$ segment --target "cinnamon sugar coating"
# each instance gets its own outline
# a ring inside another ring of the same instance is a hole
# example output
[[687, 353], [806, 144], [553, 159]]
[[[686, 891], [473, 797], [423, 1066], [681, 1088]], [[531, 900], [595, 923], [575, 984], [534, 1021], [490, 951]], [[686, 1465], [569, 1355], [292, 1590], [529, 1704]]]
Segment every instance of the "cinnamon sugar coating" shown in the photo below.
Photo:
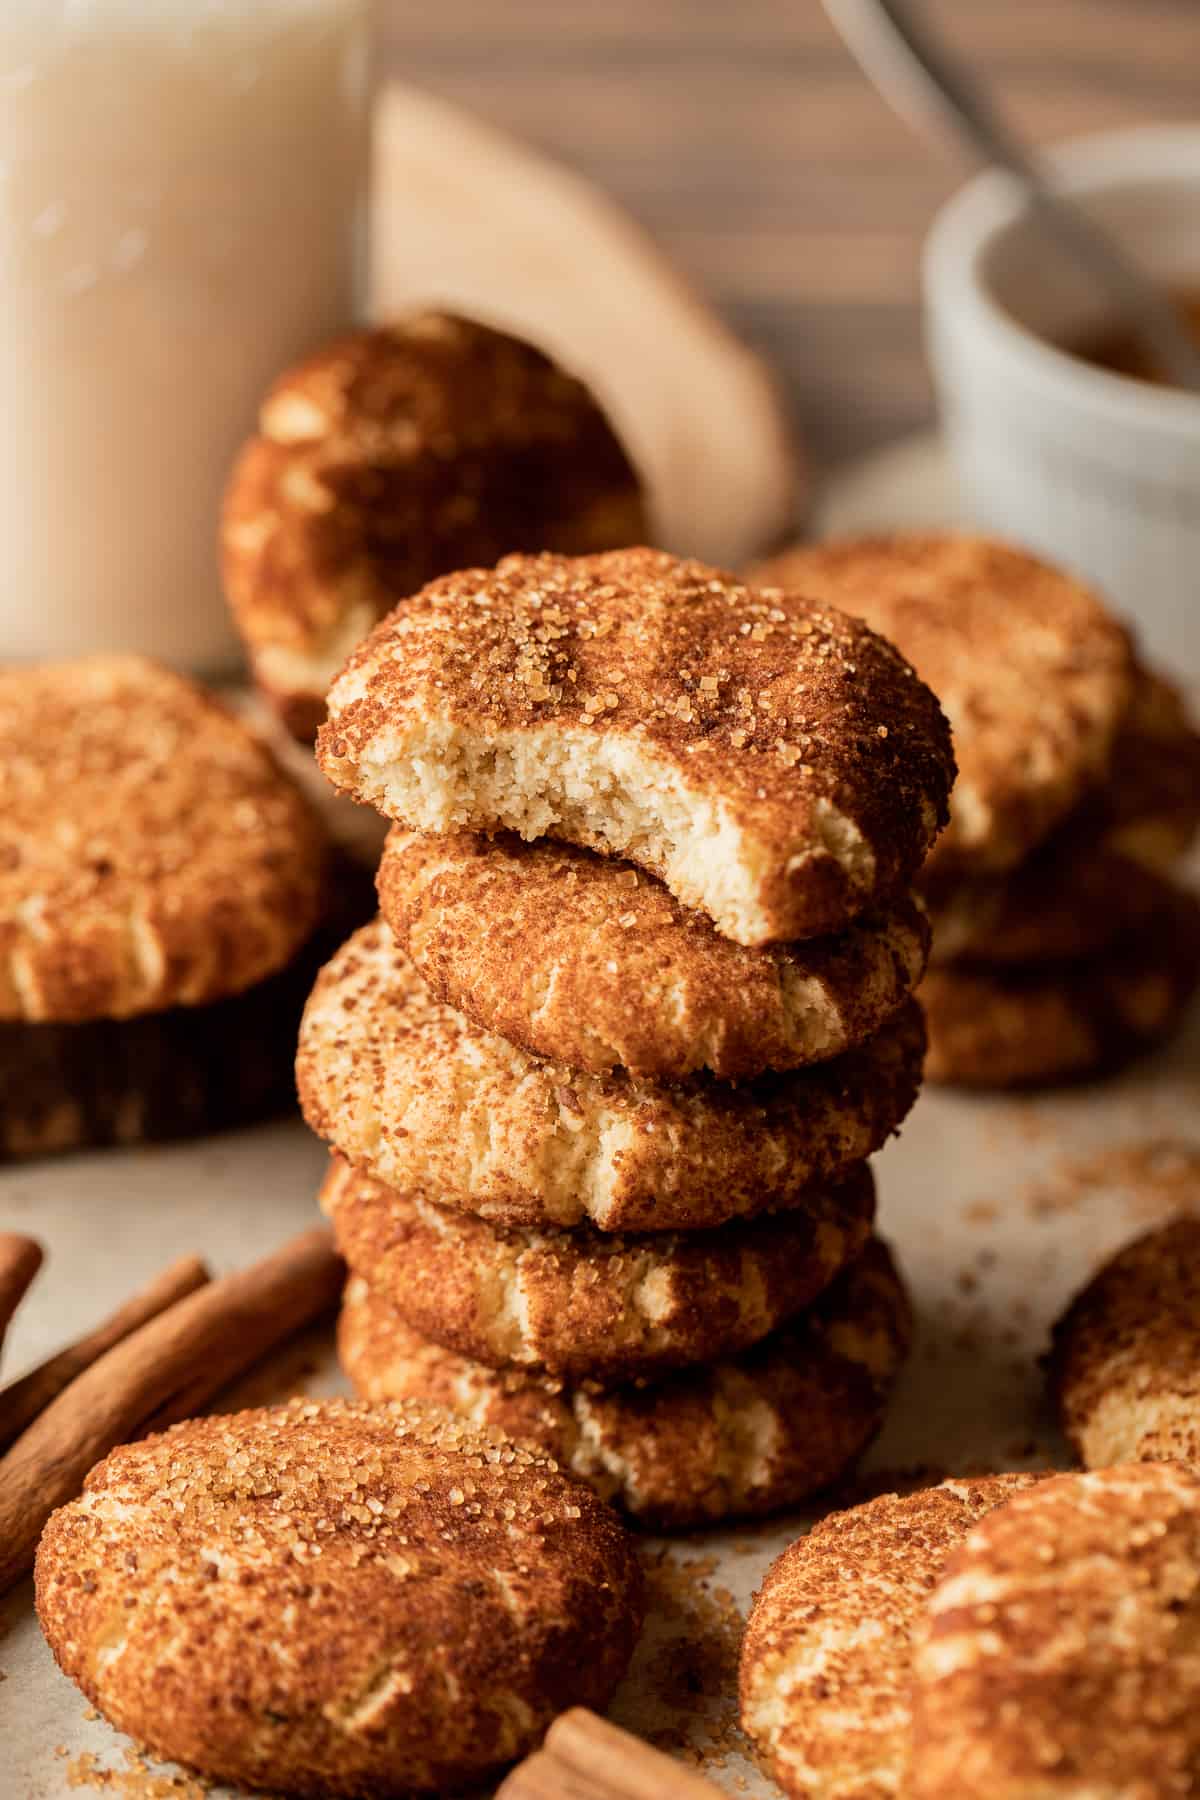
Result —
[[741, 1722], [767, 1772], [793, 1800], [892, 1800], [901, 1793], [908, 1754], [912, 1635], [947, 1558], [984, 1514], [1031, 1484], [1037, 1477], [1015, 1474], [956, 1479], [904, 1496], [892, 1493], [822, 1519], [774, 1561], [752, 1606], [742, 1645], [739, 1686]]
[[571, 1232], [495, 1227], [469, 1214], [387, 1188], [334, 1157], [320, 1197], [350, 1270], [362, 1275], [412, 1330], [442, 1346], [489, 1365], [542, 1369], [567, 1378], [628, 1379], [735, 1353], [756, 1342], [812, 1301], [865, 1245], [874, 1216], [874, 1182], [866, 1164], [810, 1195], [804, 1207], [702, 1233], [619, 1236], [579, 1227]]
[[451, 1407], [476, 1423], [495, 1425], [536, 1443], [641, 1523], [671, 1529], [766, 1513], [795, 1504], [843, 1474], [869, 1444], [883, 1422], [889, 1391], [911, 1343], [911, 1320], [906, 1293], [885, 1245], [876, 1240], [811, 1308], [742, 1353], [648, 1383], [602, 1388], [588, 1382], [566, 1387], [552, 1378], [490, 1369], [423, 1340], [357, 1276], [348, 1287], [339, 1328], [339, 1350], [344, 1368], [359, 1392], [369, 1397], [414, 1396]]
[[211, 1002], [249, 988], [282, 968], [312, 931], [322, 906], [326, 839], [313, 811], [256, 738], [203, 689], [150, 661], [134, 656], [98, 655], [71, 662], [0, 670], [0, 1020], [67, 1022], [110, 1019]]
[[0, 1163], [91, 1148], [164, 1141], [235, 1128], [295, 1110], [294, 1045], [303, 1007], [321, 956], [313, 940], [282, 971], [240, 993], [212, 1003], [119, 1019], [60, 1024], [0, 1020]]
[[428, 311], [339, 339], [282, 374], [262, 401], [257, 434], [243, 447], [229, 480], [220, 527], [226, 592], [258, 681], [297, 736], [313, 736], [323, 715], [325, 690], [347, 653], [387, 611], [436, 576], [520, 550], [589, 551], [643, 540], [647, 526], [637, 478], [602, 412], [585, 387], [530, 346], [488, 326]]
[[792, 549], [750, 571], [760, 585], [788, 587], [860, 616], [897, 645], [941, 700], [953, 729], [959, 776], [951, 802], [951, 821], [931, 856], [930, 868], [1008, 869], [1024, 858], [1108, 770], [1114, 739], [1133, 694], [1134, 664], [1128, 635], [1091, 590], [1035, 557], [992, 539], [957, 534], [913, 533], [854, 539]]
[[1200, 738], [1177, 687], [1141, 667], [1136, 671], [1133, 701], [1115, 739], [1109, 770], [1054, 833], [1016, 868], [1004, 873], [965, 875], [952, 869], [924, 877], [921, 884], [933, 918], [936, 960], [977, 957], [988, 964], [1073, 959], [1106, 949], [1124, 935], [1147, 925], [1161, 901], [1160, 881], [1188, 851], [1200, 826]]
[[925, 892], [933, 928], [933, 961], [938, 964], [977, 960], [984, 965], [1001, 967], [1074, 961], [1108, 951], [1116, 943], [1142, 933], [1162, 910], [1163, 879], [1155, 870], [1089, 836], [1082, 838], [1063, 828], [1017, 868], [1003, 875], [952, 880], [943, 887], [930, 883]]
[[1087, 828], [1115, 852], [1164, 872], [1188, 851], [1200, 829], [1200, 731], [1180, 688], [1157, 672], [1140, 665], [1135, 670], [1132, 699], [1115, 740], [1110, 765], [1101, 784], [1085, 797], [1074, 824]]
[[604, 1708], [629, 1659], [641, 1622], [641, 1576], [628, 1537], [612, 1513], [538, 1451], [428, 1406], [297, 1400], [276, 1408], [190, 1421], [163, 1435], [114, 1451], [89, 1474], [83, 1496], [52, 1515], [37, 1551], [38, 1614], [59, 1664], [109, 1720], [152, 1750], [220, 1780], [304, 1795], [392, 1796], [466, 1786], [532, 1748], [557, 1712], [574, 1703]]
[[1075, 1298], [1056, 1326], [1049, 1376], [1064, 1433], [1086, 1467], [1097, 1468], [1128, 1461], [1178, 1460], [1200, 1471], [1200, 1216], [1185, 1215], [1144, 1234], [1108, 1260]]
[[918, 990], [930, 1037], [925, 1074], [930, 1081], [981, 1087], [1008, 1087], [1071, 1080], [1112, 1069], [1166, 1038], [1176, 1029], [1200, 979], [1200, 905], [1191, 895], [1158, 880], [1159, 900], [1141, 928], [1096, 954], [1079, 960], [1009, 968], [965, 962], [931, 967]]
[[296, 1082], [307, 1122], [354, 1166], [393, 1187], [462, 1208], [500, 1224], [572, 1226], [587, 1222], [609, 1232], [701, 1229], [768, 1210], [804, 1205], [811, 1186], [875, 1151], [907, 1114], [919, 1085], [925, 1040], [918, 1006], [909, 1001], [873, 1039], [829, 1063], [736, 1086], [698, 1077], [671, 1087], [616, 1073], [599, 1077], [534, 1057], [434, 1001], [380, 920], [351, 937], [317, 979], [301, 1026]]
[[627, 858], [659, 877], [682, 903], [707, 913], [723, 934], [748, 947], [828, 933], [907, 887], [943, 822], [954, 766], [946, 724], [934, 698], [889, 643], [836, 609], [786, 593], [758, 594], [724, 572], [642, 548], [574, 559], [551, 555], [507, 558], [493, 570], [469, 569], [433, 583], [396, 610], [351, 658], [332, 688], [317, 757], [332, 782], [408, 827], [425, 832], [511, 830], [528, 839], [547, 836]]
[[976, 1525], [944, 1570], [914, 1644], [912, 1767], [908, 1791], [913, 1800], [1184, 1800], [1200, 1791], [1200, 1480], [1176, 1463], [1141, 1464], [1055, 1477], [1011, 1498]]
[[473, 1023], [530, 1051], [599, 1074], [622, 1066], [634, 1074], [670, 1081], [706, 1068], [721, 1079], [740, 1079], [829, 1059], [867, 1039], [894, 1013], [921, 978], [928, 954], [929, 928], [920, 904], [903, 895], [883, 914], [862, 917], [835, 936], [751, 951], [720, 935], [706, 916], [683, 907], [659, 882], [625, 862], [544, 840], [531, 844], [509, 835], [491, 839], [467, 832], [429, 838], [392, 828], [377, 876], [381, 907], [393, 933], [437, 999], [466, 1013]]

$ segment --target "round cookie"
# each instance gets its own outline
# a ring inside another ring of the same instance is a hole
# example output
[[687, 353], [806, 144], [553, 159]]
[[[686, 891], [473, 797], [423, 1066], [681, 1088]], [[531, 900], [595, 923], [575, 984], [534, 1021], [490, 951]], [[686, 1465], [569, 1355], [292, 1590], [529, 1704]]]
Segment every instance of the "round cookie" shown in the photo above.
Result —
[[886, 1800], [902, 1791], [908, 1751], [911, 1639], [922, 1608], [948, 1556], [983, 1515], [1038, 1479], [1027, 1474], [956, 1479], [904, 1496], [892, 1493], [824, 1518], [774, 1561], [751, 1608], [741, 1650], [739, 1688], [741, 1722], [767, 1772], [794, 1800]]
[[1048, 1375], [1064, 1433], [1086, 1467], [1097, 1468], [1128, 1461], [1180, 1460], [1200, 1470], [1200, 1216], [1183, 1216], [1138, 1238], [1105, 1263], [1057, 1322]]
[[371, 1399], [410, 1396], [427, 1399], [536, 1443], [643, 1524], [672, 1529], [780, 1510], [827, 1486], [857, 1460], [882, 1425], [890, 1389], [911, 1342], [911, 1318], [907, 1296], [886, 1246], [874, 1239], [860, 1259], [806, 1312], [738, 1356], [676, 1373], [659, 1382], [600, 1389], [589, 1383], [567, 1388], [553, 1378], [499, 1372], [422, 1339], [357, 1276], [349, 1283], [338, 1330], [342, 1365], [358, 1392]]
[[989, 538], [921, 532], [796, 547], [751, 571], [753, 581], [796, 590], [861, 617], [896, 644], [938, 696], [951, 723], [960, 773], [950, 802], [950, 824], [931, 855], [930, 867], [1002, 870], [1015, 866], [1059, 823], [1108, 768], [1113, 743], [1133, 692], [1133, 657], [1128, 635], [1091, 590], [1033, 556]]
[[479, 323], [430, 311], [343, 337], [281, 375], [262, 403], [257, 434], [243, 447], [229, 480], [220, 526], [224, 586], [258, 683], [296, 735], [312, 738], [324, 714], [325, 691], [346, 656], [389, 609], [436, 576], [520, 550], [588, 551], [644, 541], [647, 528], [637, 477], [602, 412], [585, 387], [527, 344]]
[[1091, 838], [1080, 841], [1072, 831], [1059, 831], [1017, 869], [1003, 875], [953, 880], [941, 890], [933, 883], [925, 893], [933, 928], [933, 961], [937, 964], [976, 959], [989, 967], [1068, 961], [1093, 956], [1145, 928], [1162, 909], [1163, 882], [1159, 873]]
[[919, 1007], [912, 1000], [867, 1044], [831, 1062], [737, 1087], [698, 1077], [676, 1087], [639, 1081], [620, 1073], [599, 1077], [540, 1060], [434, 1001], [380, 920], [351, 937], [317, 979], [302, 1022], [296, 1072], [302, 1108], [310, 1126], [353, 1164], [387, 1185], [453, 1204], [500, 1224], [573, 1226], [588, 1222], [608, 1232], [703, 1229], [749, 1214], [804, 1204], [807, 1188], [875, 1151], [906, 1115], [918, 1091], [925, 1042]]
[[1188, 850], [1200, 825], [1200, 740], [1177, 688], [1141, 668], [1136, 674], [1133, 702], [1116, 738], [1107, 777], [1030, 857], [1008, 873], [966, 876], [952, 869], [921, 882], [934, 925], [934, 956], [937, 961], [976, 957], [987, 964], [1076, 959], [1107, 948], [1124, 934], [1142, 929], [1160, 904], [1160, 882]]
[[611, 1512], [535, 1450], [418, 1404], [372, 1408], [354, 1402], [295, 1400], [282, 1407], [196, 1420], [112, 1453], [90, 1473], [82, 1497], [52, 1514], [37, 1551], [36, 1592], [39, 1618], [59, 1665], [112, 1723], [152, 1750], [220, 1780], [304, 1795], [390, 1795], [465, 1787], [532, 1748], [556, 1714], [570, 1704], [605, 1706], [628, 1663], [641, 1623], [641, 1575], [629, 1539]]
[[907, 887], [944, 821], [954, 766], [948, 728], [935, 699], [893, 647], [857, 620], [793, 594], [760, 595], [723, 572], [648, 549], [585, 557], [508, 557], [493, 570], [469, 569], [432, 584], [397, 609], [351, 658], [329, 692], [329, 715], [318, 741], [318, 759], [332, 783], [421, 832], [512, 830], [527, 840], [547, 836], [629, 859], [660, 878], [681, 903], [706, 913], [724, 935], [751, 947], [833, 932]]
[[1176, 1463], [1138, 1464], [1045, 1480], [984, 1516], [949, 1560], [913, 1644], [912, 1761], [906, 1793], [916, 1800], [1158, 1800], [1194, 1795], [1200, 1775], [1200, 1481]]
[[121, 1019], [61, 1025], [0, 1021], [0, 1162], [78, 1150], [176, 1139], [245, 1125], [295, 1109], [294, 1050], [297, 1028], [322, 954], [315, 942], [276, 975], [222, 1001]]
[[324, 900], [325, 836], [313, 812], [260, 742], [215, 699], [181, 676], [137, 656], [96, 655], [76, 661], [0, 671], [0, 760], [5, 788], [0, 814], [0, 1019], [60, 1023], [119, 1018], [185, 1005], [202, 1005], [249, 988], [282, 968], [312, 931]]
[[924, 1072], [930, 1081], [968, 1086], [1008, 1087], [1069, 1081], [1109, 1070], [1172, 1035], [1200, 978], [1200, 906], [1190, 895], [1162, 885], [1162, 902], [1140, 932], [1085, 960], [1008, 969], [967, 963], [931, 967], [918, 991], [928, 1027], [929, 1048]]
[[332, 1221], [339, 1249], [351, 1270], [362, 1275], [416, 1333], [486, 1365], [548, 1370], [565, 1378], [627, 1379], [735, 1353], [760, 1339], [816, 1298], [841, 1269], [863, 1251], [875, 1214], [874, 1182], [869, 1167], [861, 1163], [840, 1180], [808, 1196], [804, 1207], [703, 1233], [621, 1237], [583, 1228], [570, 1232], [497, 1227], [467, 1213], [388, 1188], [335, 1157], [321, 1192], [321, 1205]]
[[705, 915], [684, 908], [657, 880], [618, 860], [550, 841], [456, 833], [433, 838], [392, 829], [378, 873], [380, 907], [394, 935], [436, 998], [527, 1050], [597, 1074], [622, 1067], [637, 1075], [675, 1081], [704, 1068], [727, 1081], [830, 1059], [872, 1035], [899, 1007], [923, 974], [929, 948], [929, 928], [920, 904], [906, 895], [877, 917], [860, 918], [838, 935], [752, 951], [719, 934]]
[[1136, 670], [1133, 698], [1114, 745], [1109, 771], [1102, 785], [1086, 799], [1080, 811], [1080, 823], [1101, 838], [1112, 851], [1164, 873], [1187, 852], [1200, 829], [1200, 734], [1180, 689], [1160, 675], [1141, 666]]

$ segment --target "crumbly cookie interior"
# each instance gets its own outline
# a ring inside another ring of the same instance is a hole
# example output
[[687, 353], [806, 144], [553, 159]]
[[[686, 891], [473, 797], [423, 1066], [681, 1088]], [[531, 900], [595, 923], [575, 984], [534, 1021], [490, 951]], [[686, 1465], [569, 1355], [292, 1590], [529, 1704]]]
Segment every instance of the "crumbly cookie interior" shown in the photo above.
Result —
[[[509, 829], [527, 840], [551, 835], [632, 860], [654, 871], [684, 903], [706, 912], [726, 935], [750, 947], [772, 940], [776, 922], [762, 892], [779, 865], [778, 846], [765, 841], [717, 795], [681, 783], [676, 766], [623, 735], [553, 726], [487, 734], [435, 717], [402, 734], [382, 731], [357, 758], [359, 793], [388, 816], [422, 832]], [[856, 824], [824, 797], [815, 800], [810, 814], [817, 840], [798, 838], [786, 860], [786, 873], [793, 876], [816, 857], [827, 858], [841, 866], [851, 891], [869, 898], [875, 874], [875, 855]]]

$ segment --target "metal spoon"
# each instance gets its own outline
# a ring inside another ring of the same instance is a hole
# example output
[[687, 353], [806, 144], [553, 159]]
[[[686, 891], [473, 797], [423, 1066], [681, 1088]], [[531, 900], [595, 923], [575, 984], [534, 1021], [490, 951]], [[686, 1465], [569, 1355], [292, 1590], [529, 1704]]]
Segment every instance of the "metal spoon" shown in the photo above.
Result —
[[923, 131], [933, 120], [967, 142], [982, 159], [1005, 170], [1022, 184], [1033, 216], [1043, 223], [1050, 235], [1100, 287], [1104, 288], [1146, 352], [1176, 387], [1200, 393], [1200, 351], [1190, 338], [1170, 300], [1086, 213], [1058, 192], [960, 64], [949, 55], [924, 24], [918, 24], [901, 0], [823, 0], [826, 10], [865, 72], [900, 114]]

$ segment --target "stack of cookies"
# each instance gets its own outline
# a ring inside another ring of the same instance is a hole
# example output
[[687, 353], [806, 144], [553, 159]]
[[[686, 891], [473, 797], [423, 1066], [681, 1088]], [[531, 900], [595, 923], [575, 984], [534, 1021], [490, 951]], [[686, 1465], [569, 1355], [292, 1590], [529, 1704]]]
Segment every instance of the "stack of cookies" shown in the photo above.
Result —
[[343, 1365], [365, 1398], [428, 1397], [537, 1442], [639, 1518], [673, 1526], [788, 1505], [837, 1477], [875, 1433], [910, 1334], [905, 1290], [873, 1226], [875, 1193], [865, 1160], [897, 1128], [918, 1093], [925, 1038], [913, 991], [925, 968], [929, 929], [908, 888], [945, 818], [954, 768], [946, 723], [934, 698], [892, 646], [858, 621], [785, 593], [766, 600], [728, 575], [652, 551], [519, 557], [438, 580], [404, 604], [360, 647], [332, 688], [317, 755], [334, 784], [395, 820], [378, 879], [383, 918], [353, 935], [319, 977], [302, 1024], [297, 1077], [306, 1118], [336, 1151], [322, 1197], [351, 1270], [340, 1334]]
[[1138, 665], [1128, 634], [1091, 591], [1033, 557], [977, 537], [925, 534], [841, 542], [790, 551], [754, 572], [756, 582], [796, 588], [859, 615], [897, 644], [938, 694], [952, 723], [960, 771], [950, 821], [921, 878], [934, 926], [933, 966], [921, 990], [931, 1040], [927, 1072], [934, 1081], [997, 1087], [1063, 1081], [1110, 1068], [1173, 1032], [1200, 976], [1200, 909], [1174, 876], [1200, 825], [1200, 739], [1172, 685]]

